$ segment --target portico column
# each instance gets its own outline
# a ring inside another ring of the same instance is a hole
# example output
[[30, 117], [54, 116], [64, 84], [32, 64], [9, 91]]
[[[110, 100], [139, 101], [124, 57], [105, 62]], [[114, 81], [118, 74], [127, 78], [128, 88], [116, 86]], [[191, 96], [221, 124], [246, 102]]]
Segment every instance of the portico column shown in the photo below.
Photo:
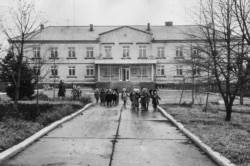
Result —
[[100, 64], [97, 65], [98, 69], [98, 81], [100, 81]]
[[111, 81], [111, 70], [112, 72], [111, 68], [111, 64], [110, 67], [110, 83]]
[[140, 65], [140, 71], [141, 69], [140, 73], [141, 77], [140, 75], [141, 79], [141, 83], [142, 81], [142, 71], [143, 73], [142, 69], [142, 65]]
[[151, 69], [152, 67], [151, 72], [152, 72], [151, 75], [152, 79], [151, 77], [153, 83], [154, 79], [154, 65], [152, 63]]

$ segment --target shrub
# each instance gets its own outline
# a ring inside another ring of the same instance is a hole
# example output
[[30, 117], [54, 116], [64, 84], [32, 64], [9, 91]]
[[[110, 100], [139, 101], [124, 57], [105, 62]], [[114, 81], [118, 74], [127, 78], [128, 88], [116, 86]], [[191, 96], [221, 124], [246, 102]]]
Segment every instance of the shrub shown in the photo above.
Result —
[[[2, 61], [1, 65], [2, 67], [2, 71], [0, 74], [2, 81], [6, 82], [10, 83], [9, 84], [6, 89], [7, 94], [10, 98], [14, 99], [15, 97], [16, 86], [15, 82], [17, 82], [18, 75], [19, 71], [19, 66], [16, 60], [15, 56], [13, 52], [8, 52], [8, 53]], [[19, 100], [26, 96], [29, 98], [33, 95], [34, 91], [34, 88], [35, 84], [32, 80], [34, 79], [34, 75], [33, 71], [28, 64], [29, 63], [23, 62], [20, 67], [21, 67], [21, 76], [20, 81], [19, 96]]]
[[37, 122], [45, 126], [49, 125], [49, 124], [62, 118], [65, 116], [66, 116], [74, 112], [75, 112], [76, 108], [75, 110], [71, 105], [63, 105], [65, 106], [56, 107], [51, 111], [50, 112], [42, 113], [41, 114], [39, 117], [38, 115]]
[[92, 99], [90, 95], [84, 95], [80, 97], [79, 101], [84, 105], [85, 105], [92, 102]]
[[34, 97], [34, 99], [37, 99], [37, 96], [39, 100], [48, 101], [50, 101], [50, 99], [46, 94], [40, 93], [37, 95], [37, 93]]

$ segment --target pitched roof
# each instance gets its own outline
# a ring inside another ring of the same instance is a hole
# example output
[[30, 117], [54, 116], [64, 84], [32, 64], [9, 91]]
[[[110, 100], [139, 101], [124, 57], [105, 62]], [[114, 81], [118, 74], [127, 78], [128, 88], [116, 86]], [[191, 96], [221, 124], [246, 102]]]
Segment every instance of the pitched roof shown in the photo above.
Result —
[[52, 26], [46, 27], [42, 30], [40, 30], [34, 33], [30, 39], [30, 41], [44, 41], [42, 40], [51, 41], [49, 40], [56, 41], [77, 41], [92, 40], [96, 40], [99, 36], [100, 34], [104, 34], [110, 32], [110, 31], [114, 31], [123, 27], [129, 27], [135, 30], [138, 30], [147, 33], [152, 34], [154, 40], [185, 40], [190, 39], [190, 38], [189, 34], [193, 34], [196, 33], [199, 27], [194, 25], [184, 25], [162, 26], [153, 26], [155, 25], [150, 26], [151, 31], [147, 31], [147, 26], [141, 25], [133, 25], [129, 26], [93, 26], [93, 31], [89, 31], [89, 26]]

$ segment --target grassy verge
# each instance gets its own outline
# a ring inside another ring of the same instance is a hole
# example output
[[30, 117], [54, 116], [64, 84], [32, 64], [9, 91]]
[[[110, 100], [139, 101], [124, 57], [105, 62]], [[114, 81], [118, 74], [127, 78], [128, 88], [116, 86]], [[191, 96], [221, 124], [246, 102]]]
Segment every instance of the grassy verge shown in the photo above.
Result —
[[[216, 111], [216, 106], [211, 107], [207, 113], [203, 112], [201, 107], [197, 106], [190, 108], [171, 105], [162, 105], [163, 108], [169, 113], [177, 120], [183, 124], [184, 124], [186, 128], [196, 135], [200, 137], [203, 142], [210, 146], [214, 150], [219, 152], [225, 156], [233, 162], [239, 166], [250, 166], [250, 114], [234, 113], [232, 115], [232, 122], [224, 122], [225, 112], [220, 111]], [[239, 112], [249, 112], [250, 107], [246, 107], [246, 109], [241, 108]]]
[[0, 152], [1, 152], [19, 143], [25, 139], [32, 135], [41, 129], [54, 122], [61, 119], [66, 116], [75, 112], [84, 106], [91, 101], [89, 97], [82, 97], [77, 103], [64, 101], [60, 101], [60, 103], [53, 103], [49, 102], [40, 104], [40, 109], [38, 112], [36, 106], [32, 100], [30, 103], [25, 103], [19, 104], [19, 112], [12, 112], [13, 104], [11, 103], [0, 103], [0, 113], [1, 117], [0, 122]]

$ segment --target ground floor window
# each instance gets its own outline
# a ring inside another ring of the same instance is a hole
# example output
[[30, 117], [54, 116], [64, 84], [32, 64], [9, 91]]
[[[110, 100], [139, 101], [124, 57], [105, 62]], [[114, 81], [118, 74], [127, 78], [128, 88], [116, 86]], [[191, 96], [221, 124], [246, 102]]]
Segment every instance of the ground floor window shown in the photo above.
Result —
[[158, 66], [157, 67], [157, 74], [158, 76], [162, 76], [165, 75], [164, 65], [160, 65]]
[[193, 71], [193, 75], [198, 76], [200, 76], [200, 68], [198, 67], [194, 67]]
[[87, 66], [87, 76], [93, 76], [94, 74], [94, 66]]
[[58, 66], [51, 66], [51, 75], [53, 76], [57, 76], [58, 74]]
[[33, 71], [35, 75], [40, 75], [40, 66], [33, 66]]
[[69, 66], [69, 76], [75, 76], [75, 66]]
[[177, 71], [177, 76], [182, 76], [183, 74], [183, 66], [177, 66], [176, 73]]

